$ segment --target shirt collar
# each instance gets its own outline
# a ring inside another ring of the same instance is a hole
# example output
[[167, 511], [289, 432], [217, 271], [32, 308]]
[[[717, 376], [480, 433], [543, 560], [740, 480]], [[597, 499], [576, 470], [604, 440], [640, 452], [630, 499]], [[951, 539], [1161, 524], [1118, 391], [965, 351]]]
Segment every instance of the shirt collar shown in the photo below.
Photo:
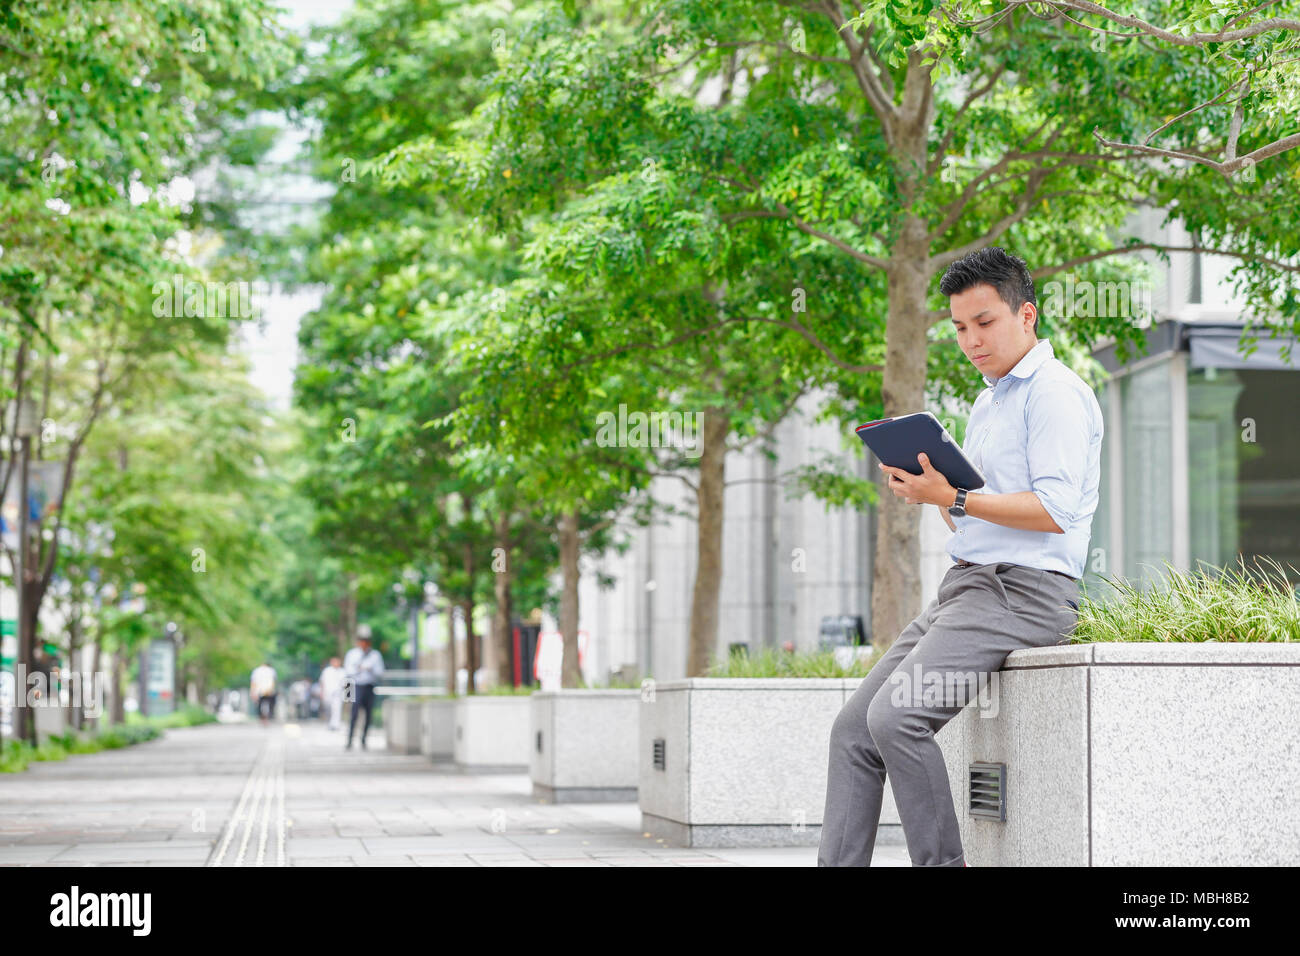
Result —
[[[1054, 357], [1054, 350], [1049, 339], [1040, 339], [1006, 375], [1024, 378], [1028, 378], [1047, 360]], [[989, 386], [995, 386], [1000, 379], [991, 379], [985, 374], [984, 379]]]

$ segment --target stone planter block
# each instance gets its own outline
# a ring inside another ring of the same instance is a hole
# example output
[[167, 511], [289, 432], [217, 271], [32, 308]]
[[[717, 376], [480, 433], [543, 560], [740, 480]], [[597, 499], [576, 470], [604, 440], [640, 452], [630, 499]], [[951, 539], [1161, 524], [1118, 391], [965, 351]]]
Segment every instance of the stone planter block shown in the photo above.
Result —
[[[677, 845], [704, 847], [817, 845], [825, 799], [830, 732], [834, 719], [862, 679], [739, 679], [693, 678], [656, 684], [653, 695], [641, 700], [638, 739], [638, 801], [642, 812], [643, 828]], [[902, 842], [902, 834], [892, 792], [886, 782], [877, 845]], [[656, 766], [656, 741], [661, 742], [662, 769]]]
[[637, 689], [568, 689], [559, 691], [537, 692], [530, 697], [530, 770], [534, 796], [547, 802], [635, 801], [637, 793], [637, 734], [641, 692]]
[[455, 702], [455, 735], [453, 747], [454, 761], [464, 767], [483, 770], [506, 769], [522, 772], [527, 770], [529, 765], [529, 695], [476, 695], [458, 698]]
[[421, 702], [419, 710], [420, 718], [420, 753], [433, 759], [451, 759], [454, 755], [455, 715], [455, 699], [448, 698]]

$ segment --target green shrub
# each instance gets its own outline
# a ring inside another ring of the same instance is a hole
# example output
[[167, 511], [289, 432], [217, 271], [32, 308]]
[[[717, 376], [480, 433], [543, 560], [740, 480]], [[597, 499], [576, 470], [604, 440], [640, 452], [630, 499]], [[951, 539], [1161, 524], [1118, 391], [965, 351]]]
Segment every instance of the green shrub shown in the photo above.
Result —
[[73, 754], [82, 754], [99, 752], [102, 748], [96, 737], [92, 735], [84, 737], [75, 737], [71, 743], [66, 749]]
[[37, 761], [57, 761], [65, 759], [69, 752], [52, 736], [36, 747], [31, 754], [31, 759]]
[[603, 689], [640, 689], [642, 685], [642, 680], [653, 680], [652, 676], [648, 675], [646, 677], [636, 681], [627, 681], [615, 678], [612, 678], [604, 684], [599, 686]]
[[512, 685], [507, 685], [497, 684], [485, 689], [476, 690], [478, 695], [490, 696], [513, 695], [528, 696], [539, 688], [533, 687], [515, 687]]
[[95, 734], [83, 736], [74, 730], [58, 735], [52, 734], [36, 748], [24, 741], [6, 740], [0, 751], [0, 772], [19, 772], [25, 769], [31, 761], [54, 761], [61, 760], [72, 754], [94, 753], [107, 749], [116, 749], [159, 737], [162, 732], [160, 728], [147, 722], [137, 724], [117, 725]]
[[198, 705], [183, 703], [170, 714], [142, 716], [137, 712], [127, 712], [125, 726], [151, 726], [162, 728], [184, 727], [216, 722], [217, 718]]
[[31, 757], [31, 747], [23, 742], [15, 740], [5, 740], [0, 751], [0, 772], [19, 772], [25, 769]]
[[725, 661], [716, 661], [708, 671], [707, 676], [725, 678], [840, 678], [865, 676], [881, 655], [876, 649], [868, 659], [851, 661], [846, 668], [835, 659], [834, 651], [790, 652], [766, 649], [753, 654], [742, 651], [732, 652]]
[[118, 749], [126, 746], [131, 742], [128, 738], [125, 732], [125, 726], [116, 726], [100, 733], [97, 737], [102, 749]]
[[1270, 558], [1264, 558], [1278, 573], [1266, 568], [1258, 575], [1247, 569], [1244, 559], [1239, 556], [1240, 569], [1180, 571], [1165, 561], [1165, 579], [1145, 592], [1123, 580], [1104, 575], [1101, 580], [1113, 590], [1107, 602], [1082, 595], [1072, 643], [1161, 641], [1166, 642], [1280, 642], [1300, 640], [1300, 602], [1282, 567]]

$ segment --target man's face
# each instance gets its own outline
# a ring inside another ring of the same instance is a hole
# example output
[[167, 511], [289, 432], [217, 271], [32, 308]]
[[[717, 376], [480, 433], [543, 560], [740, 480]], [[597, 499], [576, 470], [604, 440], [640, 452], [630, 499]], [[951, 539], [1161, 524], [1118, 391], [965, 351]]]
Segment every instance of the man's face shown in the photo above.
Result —
[[993, 380], [1005, 376], [1035, 343], [1034, 322], [1037, 310], [1030, 302], [1023, 303], [1018, 312], [1012, 312], [991, 284], [982, 283], [950, 297], [951, 314], [959, 345], [966, 356], [980, 371]]
[[368, 652], [371, 647], [371, 641], [363, 638], [364, 639], [360, 639], [358, 643], [363, 652]]

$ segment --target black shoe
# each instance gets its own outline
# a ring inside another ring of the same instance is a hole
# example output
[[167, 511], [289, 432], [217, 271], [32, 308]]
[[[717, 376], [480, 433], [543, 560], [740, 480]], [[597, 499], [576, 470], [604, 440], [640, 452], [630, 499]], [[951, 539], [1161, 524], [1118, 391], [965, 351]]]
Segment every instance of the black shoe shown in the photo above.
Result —
[[345, 748], [345, 750], [349, 750], [352, 749], [352, 741], [350, 740], [346, 743]]
[[367, 747], [366, 742], [364, 738], [362, 738], [361, 743], [361, 748], [366, 751]]

